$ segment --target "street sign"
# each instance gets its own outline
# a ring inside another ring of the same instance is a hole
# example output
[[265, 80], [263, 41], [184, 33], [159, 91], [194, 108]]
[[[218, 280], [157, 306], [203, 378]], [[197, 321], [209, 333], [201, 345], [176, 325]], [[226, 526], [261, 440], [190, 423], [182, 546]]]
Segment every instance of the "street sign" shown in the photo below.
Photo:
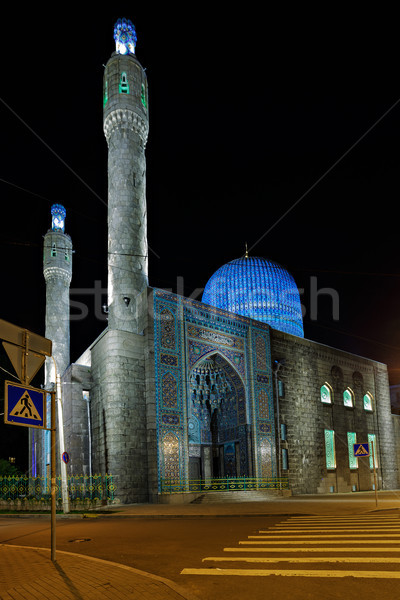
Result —
[[52, 352], [52, 341], [30, 331], [0, 319], [0, 339], [3, 339], [3, 345], [20, 380], [25, 384], [29, 384], [44, 362], [46, 356], [51, 356]]
[[357, 444], [353, 444], [354, 454], [355, 457], [367, 457], [370, 455], [369, 448], [369, 444], [367, 443], [355, 443]]
[[62, 459], [65, 464], [69, 464], [68, 463], [70, 459], [69, 454], [67, 452], [63, 452], [62, 455]]
[[45, 390], [38, 389], [12, 382], [5, 381], [5, 392], [4, 423], [37, 428], [46, 428], [46, 404], [45, 400], [46, 394]]

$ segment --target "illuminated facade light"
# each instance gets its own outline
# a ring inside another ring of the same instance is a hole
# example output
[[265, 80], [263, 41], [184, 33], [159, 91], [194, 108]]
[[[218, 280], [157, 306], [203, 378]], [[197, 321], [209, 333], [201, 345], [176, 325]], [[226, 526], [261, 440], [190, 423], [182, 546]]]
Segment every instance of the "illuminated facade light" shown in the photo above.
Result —
[[300, 295], [294, 280], [290, 273], [278, 264], [263, 258], [246, 256], [229, 262], [216, 271], [207, 283], [202, 298], [202, 302], [225, 310], [267, 323], [274, 329], [302, 337], [304, 336]]
[[116, 52], [123, 55], [130, 54], [135, 54], [135, 50], [137, 39], [136, 32], [134, 27], [131, 21], [124, 18], [122, 19], [118, 19], [114, 27], [114, 38], [116, 45]]
[[52, 222], [52, 231], [62, 231], [64, 234], [65, 228], [65, 224], [66, 210], [62, 205], [58, 204], [54, 204], [51, 208]]

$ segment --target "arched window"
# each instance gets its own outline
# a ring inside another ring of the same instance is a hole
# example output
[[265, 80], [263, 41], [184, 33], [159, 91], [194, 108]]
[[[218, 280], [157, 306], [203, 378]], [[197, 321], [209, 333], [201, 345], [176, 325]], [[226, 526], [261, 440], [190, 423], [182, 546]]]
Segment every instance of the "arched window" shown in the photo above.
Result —
[[51, 255], [52, 257], [56, 257], [57, 255], [57, 251], [56, 244], [54, 243], [52, 244]]
[[364, 410], [369, 411], [373, 411], [373, 403], [371, 394], [369, 392], [365, 394], [363, 398], [363, 404]]
[[126, 72], [122, 72], [121, 75], [119, 87], [119, 92], [125, 94], [129, 94], [129, 85], [127, 76]]
[[327, 404], [331, 404], [332, 402], [332, 391], [330, 387], [326, 382], [321, 388], [320, 391], [320, 396], [321, 402]]
[[349, 407], [354, 407], [354, 395], [351, 389], [349, 388], [347, 388], [343, 393], [343, 402], [344, 406]]

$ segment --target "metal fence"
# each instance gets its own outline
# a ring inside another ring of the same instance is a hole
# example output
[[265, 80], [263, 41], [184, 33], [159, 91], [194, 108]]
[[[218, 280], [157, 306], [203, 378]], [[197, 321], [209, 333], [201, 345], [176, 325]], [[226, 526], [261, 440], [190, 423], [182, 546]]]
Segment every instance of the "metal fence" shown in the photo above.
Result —
[[161, 479], [161, 493], [166, 494], [190, 492], [237, 491], [275, 490], [289, 490], [289, 482], [287, 477], [275, 478], [252, 478], [248, 477], [232, 478], [228, 478], [198, 480], [172, 479]]
[[[0, 500], [9, 502], [16, 501], [50, 501], [51, 493], [51, 481], [49, 477], [21, 477], [5, 476], [0, 478]], [[114, 499], [115, 486], [112, 475], [95, 475], [91, 476], [77, 475], [68, 476], [68, 485], [69, 497], [72, 502], [81, 503], [90, 502], [92, 503], [109, 502]], [[56, 477], [56, 500], [61, 502], [62, 498], [61, 476]]]

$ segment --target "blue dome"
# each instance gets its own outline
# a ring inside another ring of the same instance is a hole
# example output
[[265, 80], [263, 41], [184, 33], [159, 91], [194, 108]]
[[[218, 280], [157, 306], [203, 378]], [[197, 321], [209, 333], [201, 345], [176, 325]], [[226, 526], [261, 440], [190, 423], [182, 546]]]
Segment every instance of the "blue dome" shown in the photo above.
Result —
[[202, 302], [213, 306], [269, 324], [274, 329], [298, 336], [304, 337], [301, 305], [299, 291], [293, 278], [288, 271], [278, 264], [272, 261], [257, 257], [242, 257], [225, 264], [214, 273], [207, 283], [202, 298]]

